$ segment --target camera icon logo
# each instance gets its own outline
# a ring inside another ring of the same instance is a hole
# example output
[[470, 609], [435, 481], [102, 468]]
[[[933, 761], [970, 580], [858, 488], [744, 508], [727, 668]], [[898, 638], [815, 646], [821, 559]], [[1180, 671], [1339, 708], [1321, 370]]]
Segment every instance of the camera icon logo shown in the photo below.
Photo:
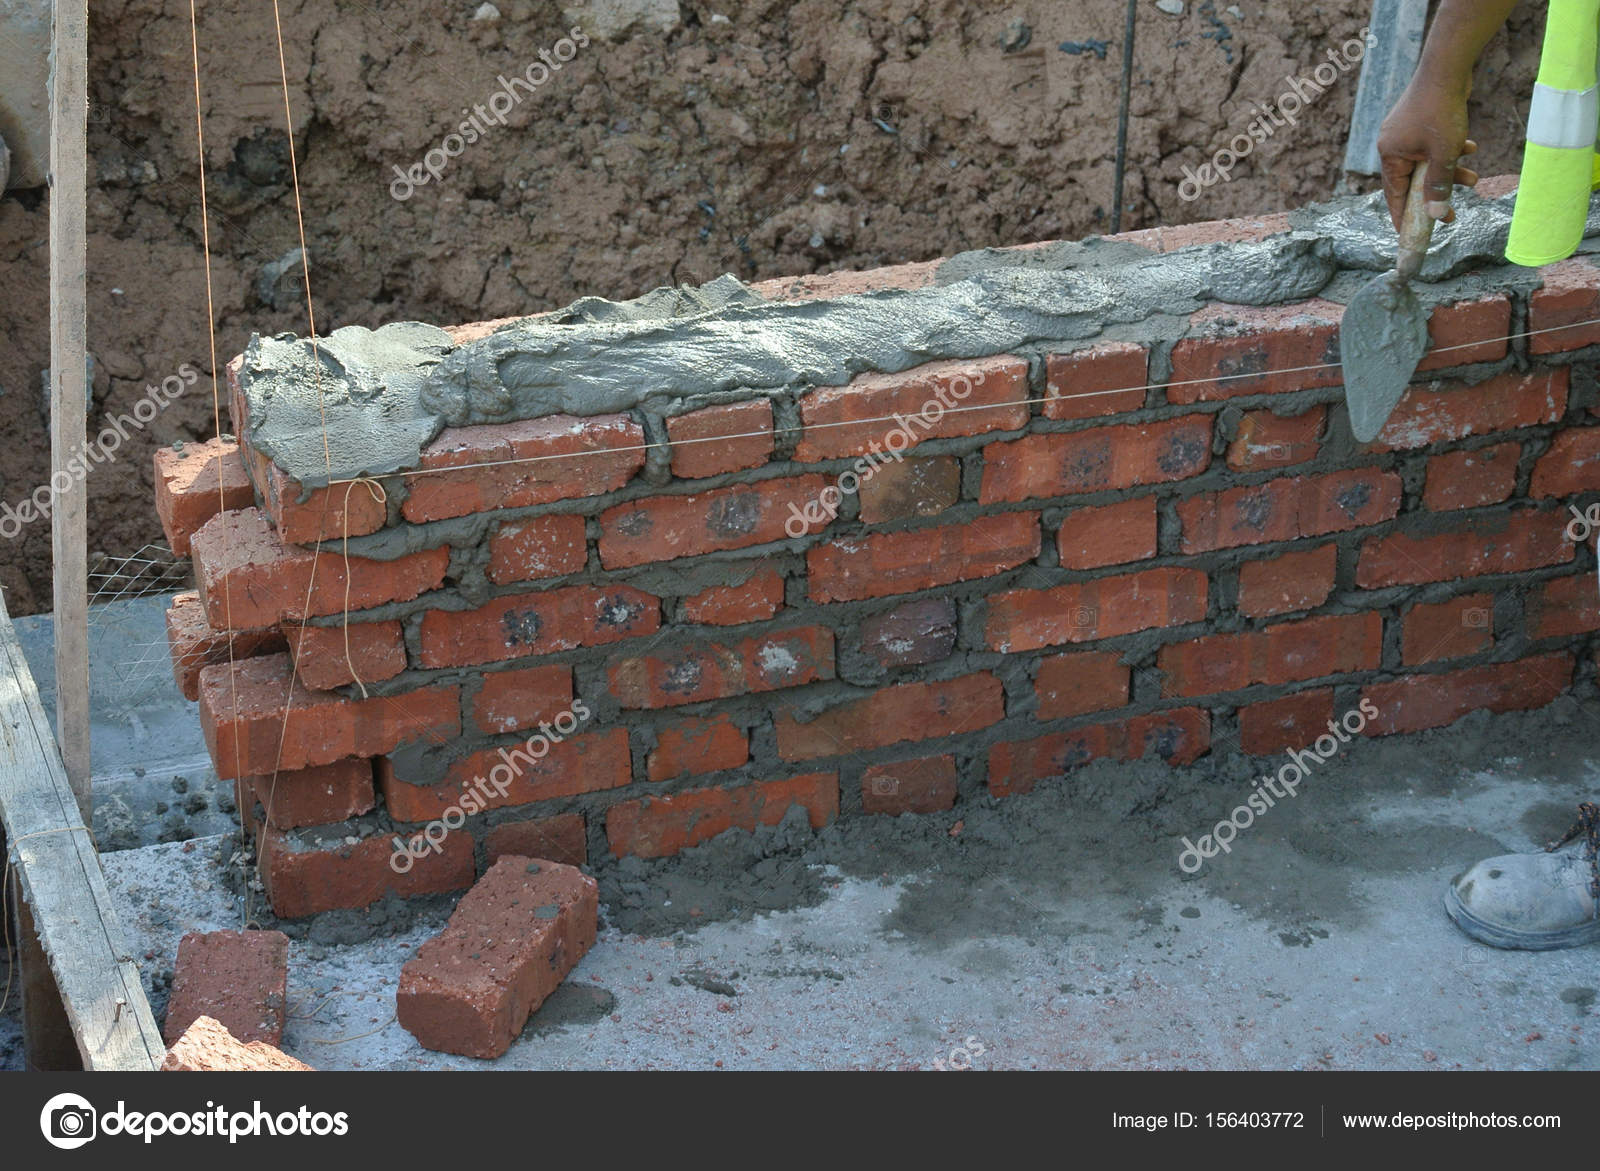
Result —
[[60, 1149], [76, 1149], [93, 1140], [97, 1134], [97, 1111], [85, 1098], [73, 1093], [61, 1093], [49, 1099], [41, 1110], [40, 1121], [41, 1130], [46, 1141]]

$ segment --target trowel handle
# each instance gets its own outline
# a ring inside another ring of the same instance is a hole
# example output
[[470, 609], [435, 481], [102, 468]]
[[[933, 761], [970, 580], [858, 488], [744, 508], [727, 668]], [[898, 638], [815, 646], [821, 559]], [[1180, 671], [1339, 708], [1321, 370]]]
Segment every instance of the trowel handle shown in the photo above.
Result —
[[1413, 171], [1408, 197], [1400, 225], [1396, 271], [1401, 281], [1410, 281], [1417, 275], [1427, 254], [1435, 222], [1426, 209], [1426, 180], [1427, 164], [1419, 163]]

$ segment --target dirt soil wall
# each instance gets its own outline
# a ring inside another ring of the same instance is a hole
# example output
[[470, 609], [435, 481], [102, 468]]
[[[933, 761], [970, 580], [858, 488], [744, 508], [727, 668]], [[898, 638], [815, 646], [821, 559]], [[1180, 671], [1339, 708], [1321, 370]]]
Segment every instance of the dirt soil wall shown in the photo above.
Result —
[[[589, 293], [621, 298], [664, 283], [872, 268], [987, 245], [1083, 236], [1108, 228], [1122, 4], [912, 0], [686, 3], [609, 2], [566, 14], [555, 4], [500, 0], [497, 18], [470, 2], [281, 3], [296, 148], [319, 329], [413, 318], [439, 322], [491, 319], [545, 309]], [[123, 555], [161, 537], [150, 502], [153, 446], [213, 433], [187, 5], [180, 0], [97, 0], [93, 10], [89, 301], [95, 367], [92, 430], [188, 363], [208, 376], [91, 477], [91, 549]], [[1364, 24], [1368, 1], [1191, 3], [1179, 18], [1140, 2], [1126, 228], [1289, 208], [1334, 192], [1355, 84], [1353, 73], [1222, 185], [1187, 203], [1177, 193], [1185, 165], [1197, 168], [1287, 86]], [[306, 309], [294, 266], [280, 263], [298, 244], [272, 7], [257, 0], [217, 0], [201, 6], [199, 33], [220, 362], [241, 350], [252, 331], [306, 330]], [[18, 502], [49, 473], [41, 374], [48, 362], [47, 217], [41, 190], [0, 199], [0, 387], [4, 393], [0, 502]], [[1486, 54], [1474, 121], [1486, 174], [1515, 170], [1536, 53], [1538, 13], [1530, 8]], [[576, 23], [590, 42], [404, 201], [390, 193], [396, 167], [409, 169], [509, 78], [539, 61]], [[10, 542], [0, 575], [13, 614], [49, 608], [49, 525], [38, 521]], [[618, 32], [615, 13], [632, 8], [656, 14]]]

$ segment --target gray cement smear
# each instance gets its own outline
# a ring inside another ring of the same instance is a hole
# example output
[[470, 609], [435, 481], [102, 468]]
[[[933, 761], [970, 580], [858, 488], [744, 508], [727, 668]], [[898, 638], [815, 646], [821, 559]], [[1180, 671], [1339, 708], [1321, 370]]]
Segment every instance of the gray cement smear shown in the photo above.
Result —
[[[627, 303], [587, 297], [553, 314], [513, 322], [476, 341], [452, 348], [442, 331], [412, 323], [342, 328], [319, 343], [324, 382], [320, 409], [309, 341], [253, 338], [240, 381], [250, 405], [252, 442], [304, 485], [317, 486], [331, 479], [322, 443], [326, 429], [334, 479], [389, 473], [418, 465], [421, 448], [444, 427], [502, 423], [559, 414], [587, 416], [641, 409], [650, 421], [710, 402], [743, 397], [792, 395], [814, 386], [837, 386], [864, 372], [896, 373], [938, 359], [970, 359], [1090, 340], [1112, 327], [1153, 339], [1182, 336], [1186, 317], [1211, 301], [1260, 307], [1300, 301], [1323, 292], [1343, 271], [1380, 271], [1393, 265], [1394, 234], [1380, 197], [1371, 195], [1304, 209], [1291, 216], [1291, 230], [1258, 242], [1203, 245], [1161, 255], [1127, 242], [1101, 240], [960, 254], [941, 264], [931, 288], [891, 289], [807, 302], [768, 302], [730, 275], [696, 289], [660, 289]], [[1440, 226], [1420, 279], [1429, 284], [1492, 265], [1505, 283], [1503, 256], [1513, 197], [1489, 201], [1463, 191], [1455, 224]]]

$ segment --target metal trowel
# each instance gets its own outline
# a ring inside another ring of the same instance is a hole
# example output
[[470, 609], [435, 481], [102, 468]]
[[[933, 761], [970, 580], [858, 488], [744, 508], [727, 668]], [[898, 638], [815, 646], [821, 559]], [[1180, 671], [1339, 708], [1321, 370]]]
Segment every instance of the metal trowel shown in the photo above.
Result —
[[1425, 209], [1425, 165], [1418, 164], [1414, 172], [1400, 228], [1396, 268], [1371, 280], [1348, 304], [1343, 315], [1340, 338], [1345, 394], [1352, 432], [1358, 442], [1369, 443], [1377, 437], [1405, 391], [1428, 345], [1428, 316], [1409, 284], [1419, 271], [1431, 241], [1434, 221]]

